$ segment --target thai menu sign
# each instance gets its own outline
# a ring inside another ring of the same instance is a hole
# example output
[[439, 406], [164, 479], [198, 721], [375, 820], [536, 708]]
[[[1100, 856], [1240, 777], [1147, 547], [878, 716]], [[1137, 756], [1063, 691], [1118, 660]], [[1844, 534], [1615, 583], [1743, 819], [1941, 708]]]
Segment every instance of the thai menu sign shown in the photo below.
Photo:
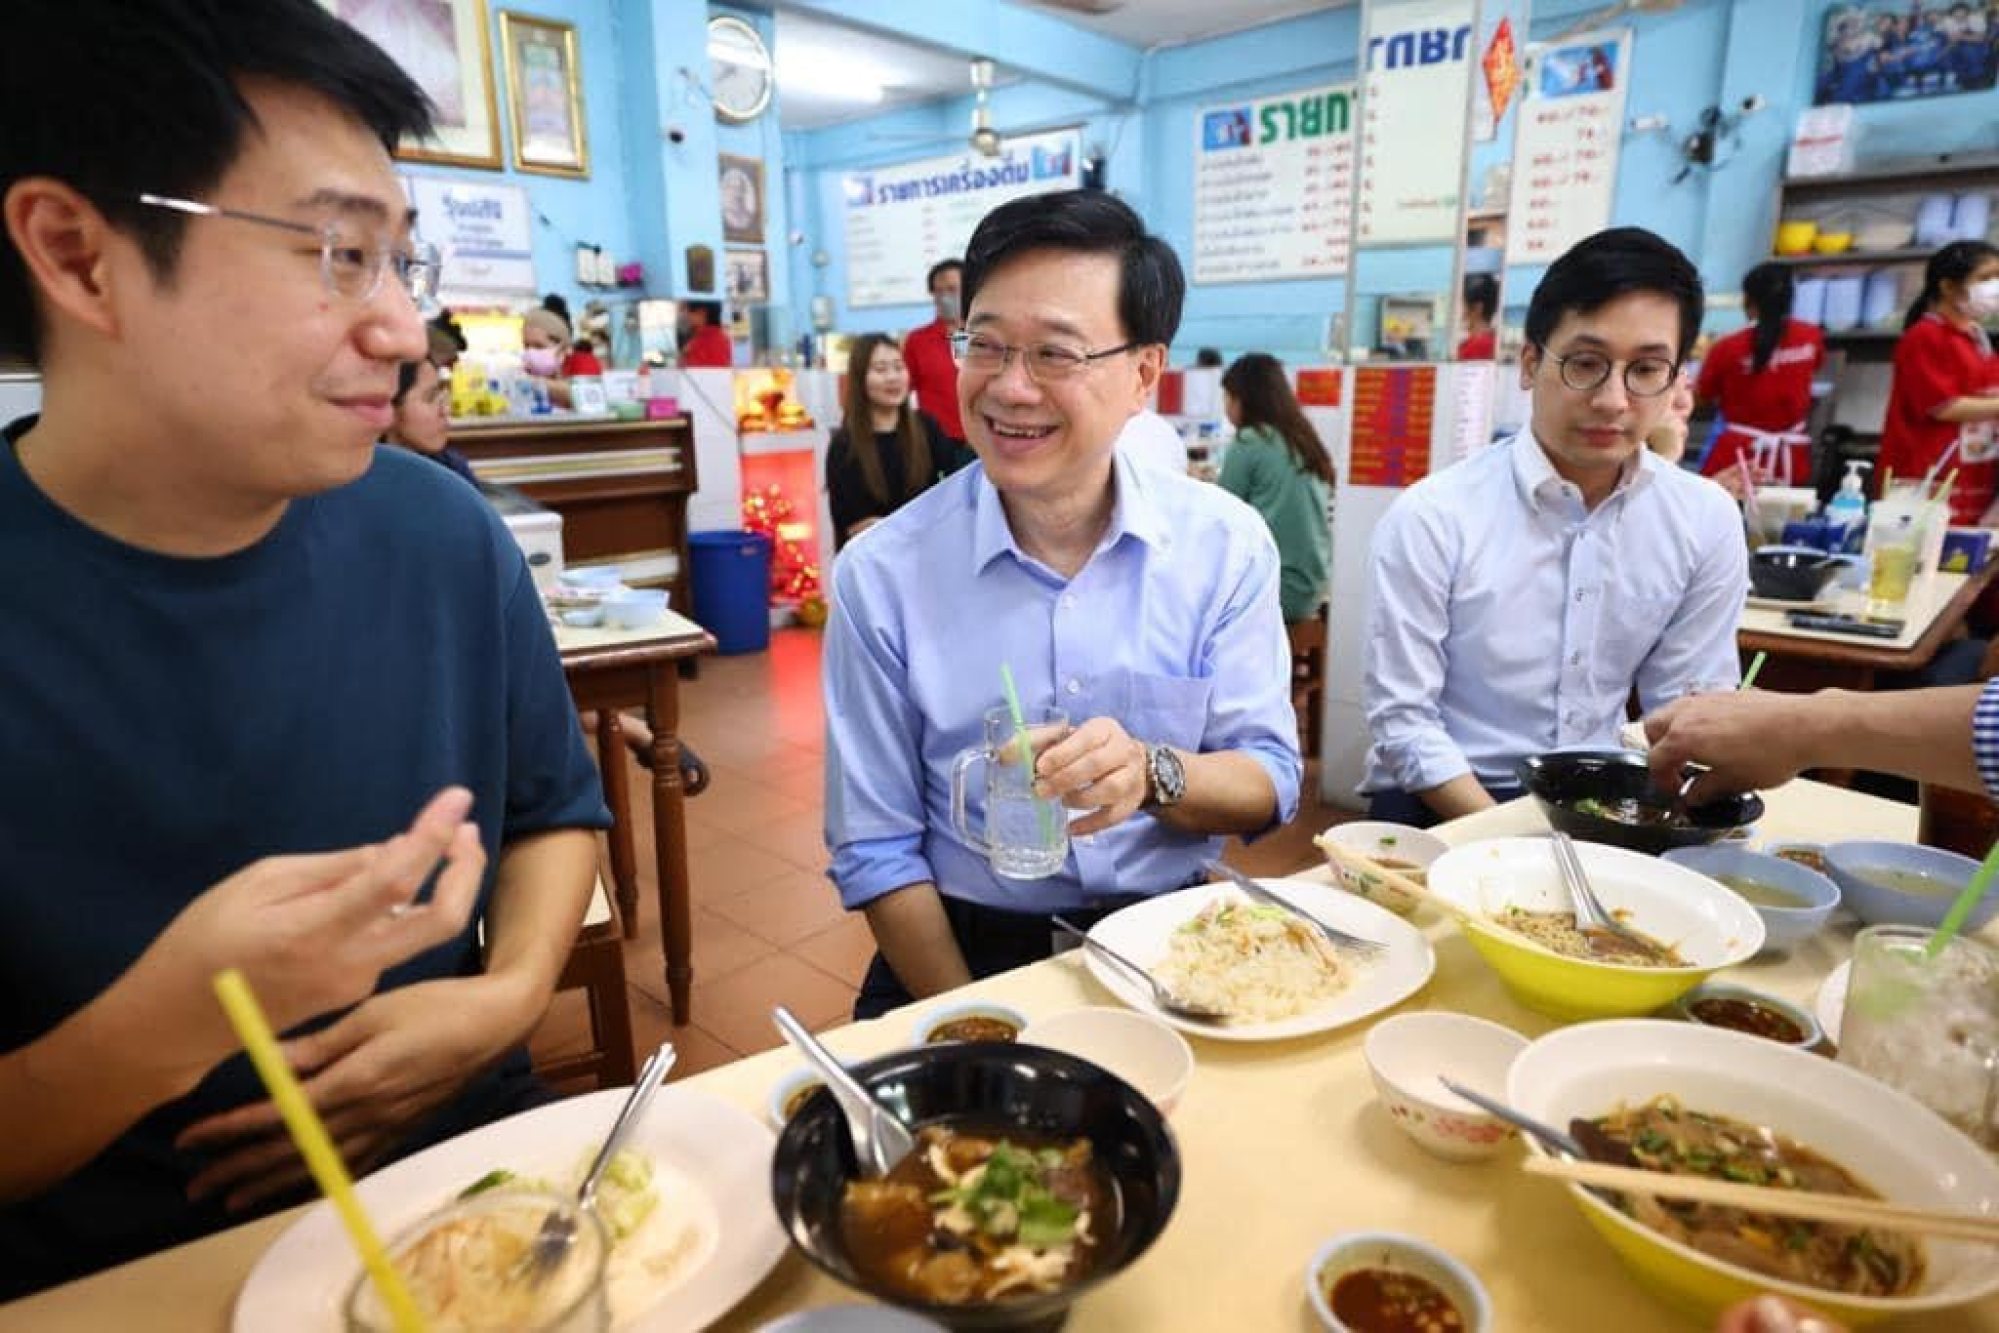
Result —
[[1467, 97], [1472, 68], [1473, 6], [1469, 0], [1408, 0], [1379, 8], [1372, 19], [1383, 28], [1368, 35], [1362, 102], [1360, 185], [1356, 240], [1360, 244], [1452, 243], [1456, 238], [1463, 169]]
[[1193, 281], [1205, 283], [1336, 276], [1347, 271], [1353, 150], [1353, 85], [1337, 85], [1198, 110], [1196, 119], [1193, 231]]
[[970, 152], [847, 174], [842, 178], [847, 265], [847, 304], [851, 307], [926, 304], [931, 300], [923, 282], [928, 267], [943, 258], [960, 256], [978, 222], [993, 208], [1018, 197], [1080, 186], [1080, 132], [1070, 129], [1007, 138], [997, 158]]
[[438, 248], [441, 257], [440, 298], [448, 305], [476, 306], [502, 304], [538, 293], [532, 250], [532, 216], [525, 190], [519, 186], [470, 182], [421, 175], [403, 177], [410, 202], [417, 211], [417, 236]]
[[1507, 264], [1545, 264], [1553, 261], [1577, 242], [1608, 225], [1612, 206], [1629, 67], [1630, 33], [1626, 31], [1579, 36], [1530, 56], [1527, 99], [1520, 110], [1513, 161], [1506, 259]]

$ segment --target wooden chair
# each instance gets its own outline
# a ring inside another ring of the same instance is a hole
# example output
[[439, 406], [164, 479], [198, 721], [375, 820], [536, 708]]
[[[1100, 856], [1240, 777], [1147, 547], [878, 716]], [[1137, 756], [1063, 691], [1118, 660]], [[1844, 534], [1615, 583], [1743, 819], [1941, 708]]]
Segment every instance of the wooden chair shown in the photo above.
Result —
[[591, 902], [581, 929], [556, 987], [557, 993], [580, 989], [586, 992], [592, 1045], [588, 1050], [537, 1065], [536, 1073], [551, 1086], [586, 1082], [595, 1089], [630, 1086], [636, 1079], [636, 1063], [623, 956], [623, 936], [601, 874], [593, 887]]
[[1300, 752], [1307, 758], [1319, 757], [1325, 680], [1326, 608], [1322, 605], [1311, 619], [1287, 623], [1291, 660], [1292, 700], [1300, 729]]

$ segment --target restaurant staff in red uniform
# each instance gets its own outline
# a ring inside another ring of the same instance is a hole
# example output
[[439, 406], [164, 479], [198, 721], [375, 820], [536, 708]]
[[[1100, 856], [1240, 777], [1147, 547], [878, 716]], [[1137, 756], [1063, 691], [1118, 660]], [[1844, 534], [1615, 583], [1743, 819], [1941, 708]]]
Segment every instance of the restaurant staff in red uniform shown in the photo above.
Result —
[[730, 368], [733, 364], [733, 346], [727, 332], [721, 325], [722, 312], [720, 303], [712, 301], [683, 301], [681, 305], [681, 318], [678, 324], [682, 366], [689, 368]]
[[1742, 279], [1743, 306], [1752, 324], [1718, 340], [1703, 361], [1695, 390], [1698, 400], [1717, 406], [1723, 425], [1702, 463], [1701, 474], [1712, 477], [1734, 470], [1746, 456], [1757, 482], [1786, 486], [1811, 484], [1811, 441], [1806, 429], [1813, 378], [1824, 362], [1824, 335], [1818, 326], [1790, 318], [1795, 291], [1793, 272], [1781, 264], [1767, 263], [1755, 267]]
[[1884, 426], [1879, 467], [1899, 478], [1945, 477], [1958, 468], [1950, 499], [1953, 523], [1977, 524], [1992, 505], [1999, 477], [1999, 363], [1980, 321], [1999, 313], [1999, 248], [1980, 241], [1957, 241], [1942, 248], [1927, 261], [1924, 289], [1910, 309], [1894, 355], [1892, 384]]
[[1463, 284], [1466, 336], [1457, 346], [1456, 359], [1463, 361], [1490, 361], [1496, 359], [1496, 330], [1494, 326], [1499, 301], [1499, 283], [1493, 275], [1484, 272], [1466, 275]]
[[962, 443], [966, 438], [957, 395], [957, 366], [949, 341], [962, 325], [960, 305], [962, 263], [956, 259], [946, 259], [933, 266], [927, 274], [927, 285], [934, 302], [937, 319], [910, 332], [905, 338], [902, 351], [912, 388], [920, 409], [934, 418], [947, 436]]

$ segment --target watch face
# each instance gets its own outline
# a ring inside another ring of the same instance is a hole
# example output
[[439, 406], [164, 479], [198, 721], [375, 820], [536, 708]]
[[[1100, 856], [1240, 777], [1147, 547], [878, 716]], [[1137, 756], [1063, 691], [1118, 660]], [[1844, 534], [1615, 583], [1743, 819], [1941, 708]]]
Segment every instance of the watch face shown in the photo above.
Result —
[[737, 122], [751, 120], [764, 111], [770, 102], [774, 79], [773, 62], [759, 34], [744, 21], [724, 16], [710, 20], [708, 42], [712, 98], [717, 112], [724, 119]]

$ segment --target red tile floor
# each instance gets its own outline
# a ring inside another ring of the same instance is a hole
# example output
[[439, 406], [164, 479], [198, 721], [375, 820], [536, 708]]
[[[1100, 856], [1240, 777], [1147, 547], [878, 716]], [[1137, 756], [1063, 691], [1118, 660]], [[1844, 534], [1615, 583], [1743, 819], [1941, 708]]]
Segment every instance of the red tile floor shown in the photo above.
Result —
[[[874, 947], [863, 917], [845, 913], [824, 873], [828, 860], [822, 838], [823, 715], [819, 677], [821, 637], [816, 630], [777, 630], [767, 653], [703, 659], [698, 679], [681, 683], [682, 733], [712, 770], [712, 785], [685, 805], [693, 912], [693, 1024], [673, 1029], [666, 1004], [651, 841], [650, 788], [635, 769], [631, 785], [641, 881], [639, 931], [626, 945], [627, 984], [637, 1047], [643, 1053], [671, 1035], [679, 1052], [677, 1078], [777, 1045], [769, 1008], [781, 1002], [817, 1030], [845, 1022]], [[1232, 840], [1226, 859], [1252, 874], [1277, 875], [1318, 863], [1311, 836], [1349, 814], [1318, 802], [1316, 764], [1310, 764], [1299, 819], [1248, 847]], [[582, 994], [561, 994], [530, 1044], [539, 1057], [580, 1047], [587, 1031]]]

